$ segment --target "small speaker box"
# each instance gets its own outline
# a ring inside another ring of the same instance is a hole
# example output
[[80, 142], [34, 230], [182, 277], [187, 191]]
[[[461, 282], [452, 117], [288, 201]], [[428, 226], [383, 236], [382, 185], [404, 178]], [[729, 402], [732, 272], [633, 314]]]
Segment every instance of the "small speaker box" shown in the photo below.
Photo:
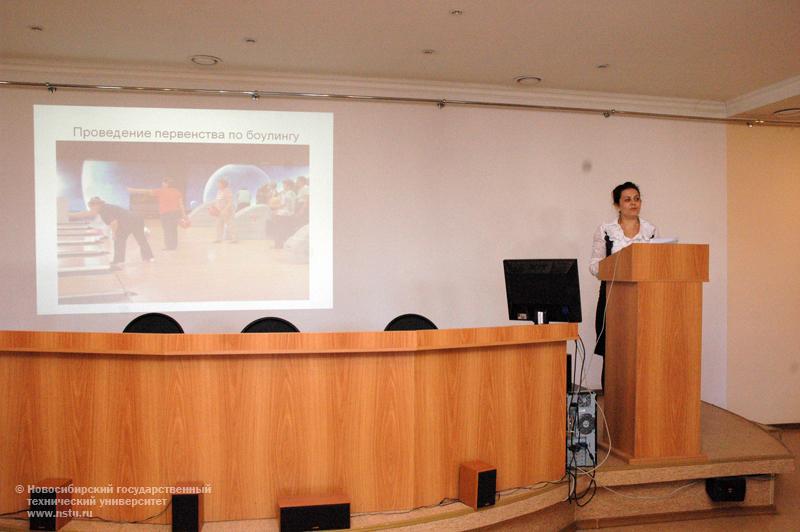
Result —
[[740, 502], [744, 501], [746, 493], [746, 481], [745, 477], [720, 477], [706, 479], [706, 491], [711, 500], [715, 502]]
[[172, 495], [172, 532], [201, 532], [204, 522], [202, 482], [183, 482], [176, 485], [176, 493]]
[[29, 524], [30, 530], [57, 531], [65, 525], [72, 519], [71, 501], [72, 494], [68, 492], [68, 488], [72, 483], [72, 479], [60, 478], [48, 478], [36, 484], [32, 493], [30, 493]]
[[342, 494], [316, 497], [282, 497], [278, 498], [280, 528], [280, 532], [301, 532], [311, 530], [321, 530], [346, 529], [350, 528], [350, 500]]
[[496, 469], [490, 465], [479, 461], [474, 461], [461, 464], [459, 471], [459, 499], [465, 504], [476, 510], [485, 507], [495, 505], [496, 485]]

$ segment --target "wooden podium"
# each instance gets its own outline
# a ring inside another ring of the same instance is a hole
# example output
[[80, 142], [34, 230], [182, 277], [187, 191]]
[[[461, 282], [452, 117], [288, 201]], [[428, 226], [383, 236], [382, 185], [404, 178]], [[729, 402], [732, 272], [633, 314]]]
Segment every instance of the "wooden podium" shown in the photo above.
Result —
[[607, 282], [605, 389], [604, 402], [612, 452], [631, 463], [702, 461], [700, 433], [700, 394], [702, 322], [702, 283], [708, 281], [708, 245], [680, 244], [634, 244], [602, 260], [599, 267], [599, 278]]

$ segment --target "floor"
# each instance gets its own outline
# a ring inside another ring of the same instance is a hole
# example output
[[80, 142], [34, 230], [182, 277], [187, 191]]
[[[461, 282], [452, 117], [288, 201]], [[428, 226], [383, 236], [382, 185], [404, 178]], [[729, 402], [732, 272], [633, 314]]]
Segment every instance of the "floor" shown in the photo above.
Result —
[[126, 260], [117, 270], [109, 271], [108, 266], [113, 253], [110, 240], [105, 240], [100, 245], [108, 253], [97, 256], [59, 259], [59, 268], [103, 268], [103, 272], [65, 275], [58, 278], [58, 295], [61, 304], [156, 303], [165, 302], [303, 300], [309, 298], [309, 266], [307, 257], [298, 257], [289, 249], [276, 249], [272, 241], [263, 239], [215, 243], [215, 227], [195, 227], [180, 230], [178, 250], [163, 250], [162, 230], [158, 222], [149, 221], [150, 233], [148, 240], [155, 255], [154, 262], [142, 262], [138, 245], [133, 237], [128, 238]]

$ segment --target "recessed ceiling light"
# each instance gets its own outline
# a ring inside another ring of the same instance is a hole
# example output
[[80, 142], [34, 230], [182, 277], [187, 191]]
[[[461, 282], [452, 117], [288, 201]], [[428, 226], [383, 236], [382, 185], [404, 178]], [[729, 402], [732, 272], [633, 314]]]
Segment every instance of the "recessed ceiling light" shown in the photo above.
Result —
[[522, 85], [534, 85], [538, 84], [542, 81], [541, 77], [529, 75], [522, 75], [524, 76], [519, 76], [514, 79], [515, 82]]
[[800, 115], [800, 107], [790, 107], [792, 108], [787, 108], [776, 110], [771, 114], [778, 116], [791, 116]]
[[222, 62], [222, 60], [218, 57], [210, 55], [195, 55], [191, 57], [191, 61], [197, 65], [206, 66], [212, 66]]
[[431, 55], [435, 53], [435, 50], [433, 49], [424, 49], [423, 48], [422, 53], [426, 55]]
[[450, 11], [450, 14], [454, 16], [459, 16], [463, 14], [463, 11], [459, 9], [454, 9]]
[[32, 25], [28, 27], [31, 31], [35, 31], [39, 32], [43, 31], [43, 27], [39, 25]]

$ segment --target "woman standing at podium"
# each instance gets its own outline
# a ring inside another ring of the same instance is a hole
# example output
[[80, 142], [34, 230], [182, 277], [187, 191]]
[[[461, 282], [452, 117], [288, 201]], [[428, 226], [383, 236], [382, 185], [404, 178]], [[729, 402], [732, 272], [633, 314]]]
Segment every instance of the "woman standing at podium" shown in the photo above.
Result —
[[[658, 236], [657, 227], [639, 216], [642, 204], [640, 191], [637, 185], [631, 182], [625, 182], [614, 188], [612, 192], [613, 205], [618, 210], [618, 216], [614, 220], [600, 225], [594, 234], [590, 267], [591, 272], [596, 278], [599, 273], [599, 263], [606, 257], [634, 243], [646, 242]], [[597, 339], [594, 353], [605, 358], [605, 321], [606, 299], [606, 282], [602, 280], [597, 306], [595, 324]], [[601, 387], [604, 388], [605, 362], [601, 375]]]

